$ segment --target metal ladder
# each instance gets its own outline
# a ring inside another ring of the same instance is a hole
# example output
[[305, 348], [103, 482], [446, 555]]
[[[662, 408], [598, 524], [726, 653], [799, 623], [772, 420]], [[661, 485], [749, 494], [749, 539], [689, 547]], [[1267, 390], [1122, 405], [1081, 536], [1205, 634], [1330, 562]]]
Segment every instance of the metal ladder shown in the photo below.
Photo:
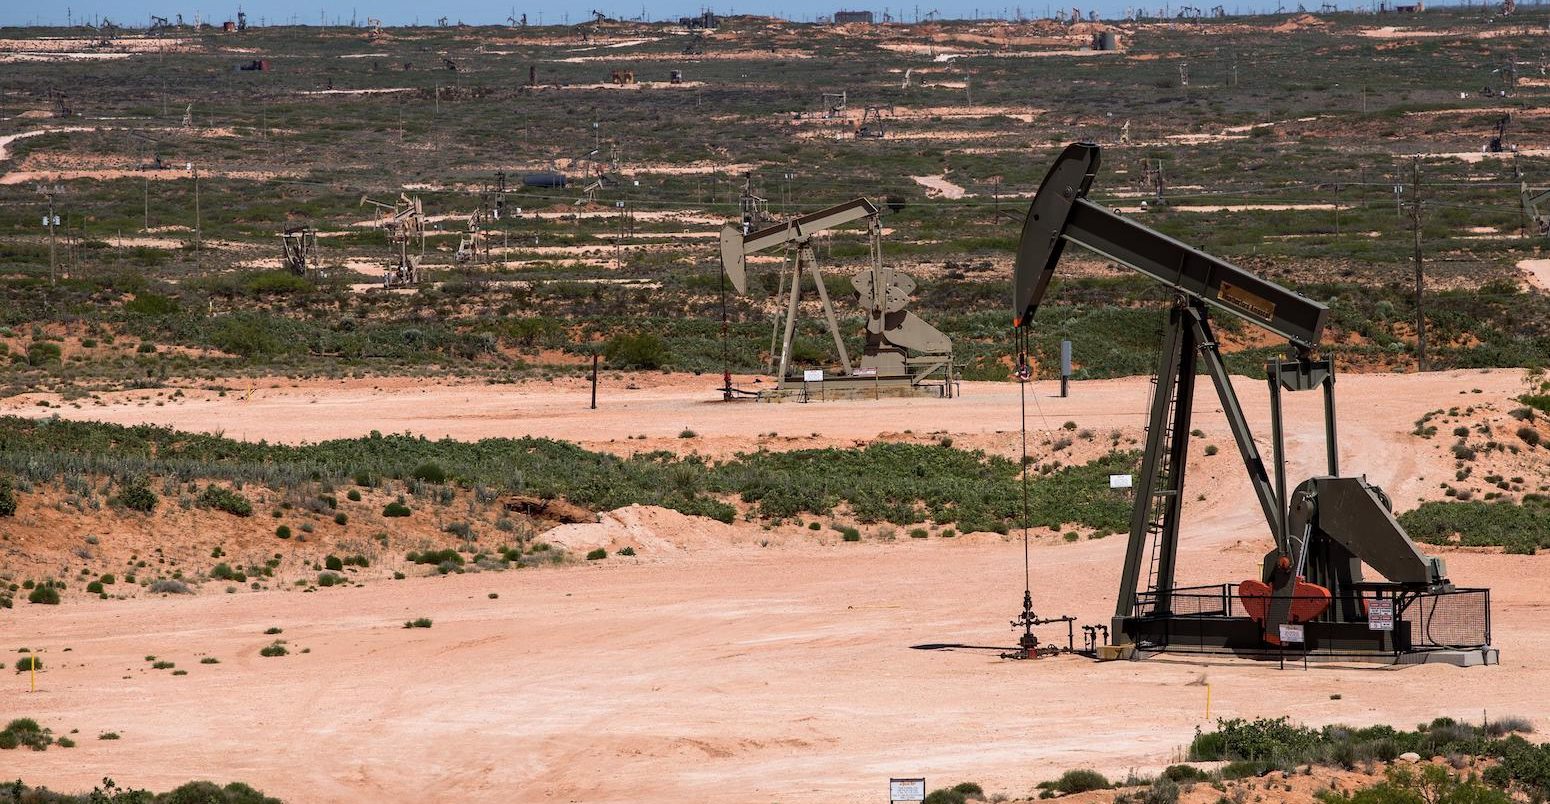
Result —
[[[1157, 575], [1161, 558], [1160, 539], [1164, 529], [1164, 522], [1171, 499], [1177, 496], [1178, 492], [1174, 487], [1169, 461], [1174, 433], [1174, 409], [1177, 404], [1177, 384], [1174, 394], [1169, 397], [1162, 425], [1164, 429], [1159, 449], [1156, 454], [1156, 484], [1152, 490], [1146, 525], [1150, 555], [1148, 573], [1145, 592], [1153, 595], [1157, 589]], [[1151, 392], [1148, 397], [1155, 397], [1158, 378], [1154, 373], [1151, 379]]]

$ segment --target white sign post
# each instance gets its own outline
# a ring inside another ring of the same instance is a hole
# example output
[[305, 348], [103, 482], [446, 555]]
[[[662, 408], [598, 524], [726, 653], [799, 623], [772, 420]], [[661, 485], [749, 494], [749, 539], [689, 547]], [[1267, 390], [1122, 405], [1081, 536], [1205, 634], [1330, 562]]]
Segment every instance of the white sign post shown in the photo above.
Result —
[[926, 796], [924, 778], [902, 779], [893, 777], [890, 781], [890, 804], [897, 804], [901, 802], [923, 802]]
[[1129, 474], [1110, 474], [1109, 479], [1110, 489], [1128, 489], [1133, 487], [1133, 476]]
[[1282, 643], [1291, 643], [1300, 644], [1304, 643], [1304, 626], [1301, 624], [1281, 624], [1279, 627], [1279, 635]]
[[803, 378], [804, 382], [824, 382], [824, 372], [822, 369], [810, 370], [804, 370], [804, 374]]

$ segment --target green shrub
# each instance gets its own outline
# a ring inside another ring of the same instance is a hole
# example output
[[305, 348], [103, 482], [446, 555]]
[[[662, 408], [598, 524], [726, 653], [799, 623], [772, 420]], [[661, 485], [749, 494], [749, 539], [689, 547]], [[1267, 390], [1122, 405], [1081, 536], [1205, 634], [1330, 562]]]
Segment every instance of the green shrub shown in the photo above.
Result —
[[1264, 760], [1284, 756], [1300, 756], [1320, 741], [1320, 735], [1318, 731], [1290, 723], [1286, 717], [1271, 719], [1218, 719], [1216, 733], [1198, 733], [1189, 748], [1188, 757], [1191, 761], [1210, 761], [1227, 759], [1244, 760]]
[[86, 591], [91, 594], [104, 594], [104, 587], [100, 581], [92, 581], [87, 584]]
[[434, 462], [425, 462], [415, 467], [411, 475], [414, 479], [437, 484], [446, 483], [447, 475], [444, 469], [438, 464]]
[[15, 666], [15, 672], [20, 673], [43, 669], [43, 664], [38, 656], [25, 656], [18, 660]]
[[629, 557], [637, 555], [635, 549], [631, 546], [627, 546], [616, 551], [616, 555]]
[[160, 670], [165, 669], [171, 669], [175, 667], [175, 663], [168, 661], [156, 661], [151, 665], [152, 669]]
[[669, 361], [669, 352], [659, 337], [648, 333], [616, 335], [605, 343], [603, 353], [610, 365], [621, 368], [631, 368], [653, 370], [665, 366]]
[[342, 559], [335, 555], [330, 554], [325, 557], [324, 565], [326, 569], [333, 571], [342, 571], [344, 565]]
[[346, 495], [347, 499], [353, 502], [359, 502], [362, 500], [362, 496], [358, 489], [351, 488], [347, 491]]
[[0, 476], [0, 517], [14, 517], [18, 507], [18, 502], [14, 488], [14, 481], [8, 476]]
[[289, 526], [283, 524], [276, 527], [275, 534], [279, 539], [290, 539], [292, 536], [292, 532]]
[[277, 640], [259, 651], [262, 657], [278, 657], [287, 655], [289, 652], [282, 641]]
[[445, 563], [453, 563], [459, 565], [464, 563], [463, 557], [455, 549], [447, 548], [442, 550], [428, 551], [421, 553], [409, 553], [405, 558], [412, 563], [439, 565]]
[[62, 353], [60, 346], [54, 343], [43, 341], [34, 341], [27, 346], [25, 355], [27, 364], [34, 367], [38, 367], [61, 361]]
[[148, 486], [143, 479], [137, 479], [124, 484], [119, 493], [113, 500], [117, 504], [127, 509], [147, 513], [153, 512], [158, 503], [158, 497]]
[[404, 622], [404, 628], [431, 628], [433, 624], [431, 619], [423, 617]]
[[136, 315], [149, 316], [166, 316], [178, 312], [179, 306], [177, 300], [169, 297], [147, 292], [141, 292], [123, 305], [125, 311]]
[[411, 515], [412, 511], [407, 505], [395, 501], [390, 503], [383, 508], [382, 516], [391, 518], [406, 517]]
[[29, 603], [51, 605], [58, 605], [60, 602], [60, 596], [58, 591], [53, 585], [46, 584], [35, 587], [29, 594], [28, 599]]
[[1113, 786], [1106, 777], [1096, 771], [1088, 769], [1075, 769], [1067, 771], [1053, 783], [1047, 782], [1039, 786], [1050, 785], [1048, 788], [1065, 795], [1107, 789]]
[[321, 572], [317, 578], [317, 585], [320, 587], [330, 587], [344, 583], [344, 578], [331, 572]]
[[198, 503], [201, 507], [223, 511], [239, 517], [249, 517], [253, 512], [252, 505], [246, 498], [231, 489], [211, 484], [206, 487], [198, 499]]
[[334, 515], [334, 520], [337, 525], [344, 526], [348, 524], [349, 519], [347, 514], [343, 512], [339, 512]]
[[1175, 764], [1164, 769], [1162, 776], [1176, 782], [1191, 782], [1204, 781], [1210, 778], [1209, 773], [1191, 765]]
[[607, 551], [603, 548], [597, 548], [590, 551], [586, 555], [586, 560], [591, 561], [601, 560], [607, 558]]

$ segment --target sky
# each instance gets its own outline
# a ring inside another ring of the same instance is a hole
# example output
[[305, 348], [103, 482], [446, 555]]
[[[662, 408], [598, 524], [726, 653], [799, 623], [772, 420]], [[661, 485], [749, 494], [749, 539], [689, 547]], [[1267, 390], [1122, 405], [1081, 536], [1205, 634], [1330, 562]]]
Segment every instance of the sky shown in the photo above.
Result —
[[[880, 17], [886, 11], [905, 22], [936, 9], [943, 18], [1016, 17], [1046, 17], [1063, 4], [1099, 12], [1105, 18], [1121, 18], [1137, 4], [1154, 10], [1169, 4], [1189, 4], [1191, 0], [1023, 0], [1031, 5], [991, 5], [991, 0], [928, 0], [891, 5], [871, 0], [744, 0], [740, 2], [704, 4], [704, 0], [439, 0], [430, 3], [423, 0], [63, 0], [59, 2], [0, 0], [0, 25], [60, 25], [105, 17], [125, 25], [144, 25], [152, 14], [173, 19], [180, 13], [189, 24], [196, 19], [218, 23], [235, 17], [239, 3], [252, 24], [349, 24], [352, 18], [363, 25], [367, 17], [381, 18], [386, 25], [432, 24], [441, 16], [471, 24], [502, 24], [508, 16], [527, 15], [530, 24], [572, 24], [589, 19], [592, 9], [620, 18], [676, 19], [708, 8], [720, 14], [742, 13], [765, 14], [806, 21], [844, 9], [871, 10]], [[1224, 4], [1231, 13], [1275, 11], [1278, 5], [1295, 10], [1298, 0], [1237, 0]], [[1371, 8], [1372, 0], [1336, 0], [1340, 9]], [[1316, 9], [1324, 0], [1301, 0]]]

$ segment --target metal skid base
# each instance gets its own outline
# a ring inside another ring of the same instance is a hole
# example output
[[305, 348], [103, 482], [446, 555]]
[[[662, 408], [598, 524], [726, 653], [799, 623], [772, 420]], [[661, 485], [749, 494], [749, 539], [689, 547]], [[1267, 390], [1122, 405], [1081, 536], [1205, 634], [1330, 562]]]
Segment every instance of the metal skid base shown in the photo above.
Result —
[[908, 375], [895, 376], [827, 376], [824, 380], [805, 382], [800, 378], [789, 378], [778, 383], [776, 388], [759, 391], [758, 398], [761, 402], [799, 402], [912, 397], [949, 398], [957, 395], [956, 390], [939, 379], [925, 380]]
[[1312, 621], [1304, 624], [1304, 644], [1275, 645], [1266, 642], [1260, 624], [1245, 616], [1220, 616], [1156, 615], [1152, 616], [1115, 618], [1116, 643], [1100, 652], [1101, 659], [1141, 659], [1161, 653], [1226, 655], [1262, 660], [1372, 662], [1403, 665], [1420, 664], [1446, 664], [1463, 667], [1499, 664], [1499, 650], [1491, 646], [1451, 647], [1419, 644], [1412, 635], [1411, 622], [1397, 621], [1393, 631], [1371, 631], [1366, 623]]

